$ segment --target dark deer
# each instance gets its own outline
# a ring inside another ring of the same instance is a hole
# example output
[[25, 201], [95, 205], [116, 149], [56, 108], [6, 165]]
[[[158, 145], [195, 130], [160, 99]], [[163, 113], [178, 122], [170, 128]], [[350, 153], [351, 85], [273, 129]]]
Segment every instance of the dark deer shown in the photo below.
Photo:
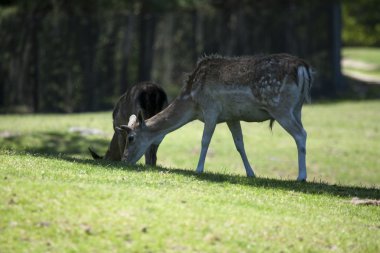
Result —
[[[141, 113], [142, 117], [146, 118], [150, 118], [164, 109], [168, 105], [167, 96], [164, 90], [156, 84], [149, 82], [142, 82], [144, 83], [139, 83], [133, 86], [123, 95], [119, 99], [113, 111], [113, 123], [114, 133], [108, 149], [104, 157], [104, 158], [95, 153], [94, 151], [89, 148], [90, 153], [94, 159], [103, 159], [120, 161], [124, 153], [127, 148], [128, 142], [131, 142], [132, 136], [127, 136], [122, 128], [126, 125], [129, 127], [134, 127], [137, 122], [135, 114]], [[145, 163], [148, 165], [156, 165], [158, 147], [162, 139], [150, 144], [145, 153]], [[127, 137], [129, 141], [126, 140]]]
[[168, 133], [177, 129], [193, 120], [198, 119], [204, 122], [204, 126], [200, 156], [196, 172], [203, 173], [205, 160], [209, 144], [217, 123], [226, 122], [231, 132], [237, 150], [240, 154], [246, 171], [247, 176], [253, 177], [255, 175], [250, 165], [245, 152], [240, 121], [254, 122], [271, 121], [277, 121], [295, 140], [298, 151], [298, 180], [306, 180], [306, 134], [301, 121], [301, 110], [304, 103], [310, 101], [310, 90], [312, 83], [312, 72], [309, 65], [303, 60], [287, 54], [277, 54], [275, 55], [227, 58], [218, 56], [206, 57], [200, 60], [195, 69], [190, 75], [180, 95], [164, 110], [151, 118], [144, 121], [143, 114], [139, 114], [137, 124], [122, 127], [132, 139], [121, 158], [129, 164], [134, 164], [144, 153], [151, 144], [160, 140]]

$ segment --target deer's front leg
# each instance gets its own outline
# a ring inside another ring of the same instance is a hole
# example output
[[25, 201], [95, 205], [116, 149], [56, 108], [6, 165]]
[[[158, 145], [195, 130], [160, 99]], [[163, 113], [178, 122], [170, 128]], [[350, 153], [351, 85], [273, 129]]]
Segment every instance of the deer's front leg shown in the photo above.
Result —
[[108, 149], [106, 153], [105, 158], [107, 160], [111, 160], [120, 161], [124, 150], [119, 147], [120, 142], [119, 141], [119, 134], [115, 132], [113, 136]]
[[156, 166], [157, 156], [158, 145], [152, 144], [148, 149], [145, 154], [145, 164], [148, 165], [152, 166]]
[[205, 118], [204, 128], [202, 138], [202, 145], [199, 159], [196, 171], [198, 173], [202, 173], [204, 170], [204, 165], [207, 152], [210, 142], [216, 126], [216, 120], [214, 119], [210, 119], [206, 120]]
[[254, 171], [251, 167], [247, 158], [244, 146], [243, 137], [240, 122], [238, 121], [229, 121], [231, 122], [227, 122], [227, 124], [233, 137], [234, 142], [235, 146], [241, 157], [246, 171], [246, 175], [249, 177], [255, 177]]

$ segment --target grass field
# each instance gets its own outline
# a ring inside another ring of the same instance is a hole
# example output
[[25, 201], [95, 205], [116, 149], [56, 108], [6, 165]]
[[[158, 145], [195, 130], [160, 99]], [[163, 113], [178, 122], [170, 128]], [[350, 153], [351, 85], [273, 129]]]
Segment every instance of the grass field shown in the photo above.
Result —
[[358, 74], [368, 76], [380, 80], [380, 48], [360, 47], [347, 47], [342, 49], [343, 67], [342, 71], [346, 74]]
[[[105, 151], [112, 133], [110, 112], [63, 115], [0, 115], [0, 241], [0, 252], [269, 252], [380, 252], [380, 207], [372, 205], [356, 205], [351, 202], [354, 197], [362, 199], [380, 199], [380, 101], [344, 102], [311, 105], [304, 108], [303, 121], [308, 134], [308, 183], [293, 182], [297, 175], [296, 147], [292, 139], [277, 124], [271, 134], [267, 123], [243, 123], [243, 130], [247, 154], [259, 178], [245, 179], [242, 163], [235, 149], [229, 132], [224, 124], [217, 127], [206, 162], [205, 175], [196, 175], [194, 171], [198, 157], [202, 127], [201, 123], [193, 122], [167, 136], [161, 145], [158, 156], [159, 167], [126, 167], [121, 162], [92, 161], [86, 147], [91, 146], [101, 153]], [[84, 135], [68, 130], [73, 127], [98, 129], [104, 132], [96, 135]]]

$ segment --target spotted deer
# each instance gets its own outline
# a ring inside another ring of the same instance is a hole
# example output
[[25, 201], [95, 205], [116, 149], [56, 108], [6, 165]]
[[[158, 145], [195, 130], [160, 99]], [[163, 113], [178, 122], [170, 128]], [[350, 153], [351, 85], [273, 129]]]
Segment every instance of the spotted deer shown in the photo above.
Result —
[[306, 153], [306, 141], [307, 135], [301, 121], [301, 110], [304, 102], [310, 102], [310, 90], [312, 83], [313, 73], [309, 65], [303, 60], [288, 54], [267, 55], [230, 58], [218, 56], [205, 57], [198, 62], [196, 68], [189, 76], [179, 96], [165, 109], [150, 119], [144, 120], [143, 114], [138, 114], [137, 123], [132, 126], [123, 126], [122, 129], [127, 133], [129, 144], [121, 159], [129, 164], [134, 164], [152, 143], [159, 143], [165, 135], [196, 119], [205, 122], [201, 144], [201, 150], [196, 172], [203, 173], [206, 154], [217, 123], [226, 122], [232, 135], [237, 150], [240, 154], [248, 177], [255, 176], [246, 155], [240, 121], [253, 122], [259, 122], [270, 120], [270, 127], [276, 121], [294, 138], [298, 151], [298, 180], [305, 181], [307, 176], [305, 159]]
[[[127, 127], [133, 127], [136, 123], [136, 118], [135, 114], [141, 113], [144, 118], [149, 118], [161, 111], [168, 105], [167, 96], [164, 90], [155, 83], [147, 82], [142, 82], [133, 86], [123, 95], [119, 99], [113, 111], [113, 123], [114, 133], [108, 149], [104, 157], [101, 157], [89, 148], [90, 153], [94, 159], [103, 159], [121, 161], [121, 159], [128, 143], [127, 139], [128, 137], [123, 129], [122, 129], [127, 122]], [[148, 165], [156, 165], [157, 153], [159, 142], [149, 145], [145, 152], [145, 163]]]

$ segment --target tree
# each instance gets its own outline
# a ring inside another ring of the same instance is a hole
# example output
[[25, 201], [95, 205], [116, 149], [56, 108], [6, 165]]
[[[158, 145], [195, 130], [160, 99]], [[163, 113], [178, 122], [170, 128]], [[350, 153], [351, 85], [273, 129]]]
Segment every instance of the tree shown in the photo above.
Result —
[[343, 40], [345, 45], [350, 46], [380, 46], [380, 14], [380, 5], [378, 0], [358, 0], [352, 1], [346, 0], [342, 2], [343, 16]]
[[[172, 1], [150, 0], [99, 0], [95, 2], [84, 0], [30, 1], [20, 0], [0, 4], [0, 106], [4, 108], [21, 107], [28, 111], [57, 112], [89, 111], [112, 108], [115, 100], [130, 86], [140, 81], [152, 80], [161, 84], [171, 96], [177, 94], [183, 83], [184, 74], [192, 71], [198, 58], [205, 54], [218, 54], [232, 56], [285, 52], [295, 54], [309, 61], [318, 71], [318, 76], [313, 89], [314, 96], [336, 96], [343, 87], [340, 72], [340, 1], [301, 1], [287, 0], [283, 1], [269, 0], [264, 1], [230, 0], [178, 0]], [[373, 21], [378, 18], [369, 14], [359, 18], [361, 24], [376, 27]]]

